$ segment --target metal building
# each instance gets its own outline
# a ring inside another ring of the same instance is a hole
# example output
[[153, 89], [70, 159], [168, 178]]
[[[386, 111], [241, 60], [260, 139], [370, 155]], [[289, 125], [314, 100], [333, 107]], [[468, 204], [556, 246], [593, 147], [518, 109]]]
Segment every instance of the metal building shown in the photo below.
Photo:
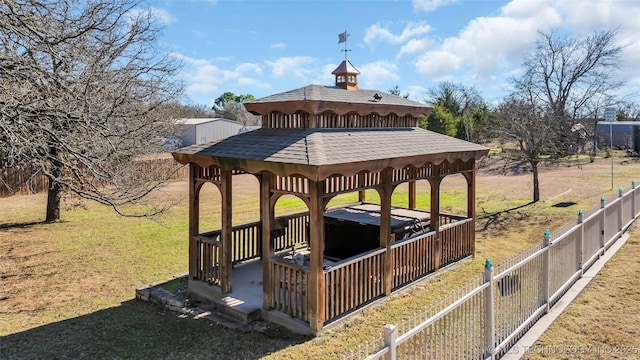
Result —
[[603, 148], [612, 147], [615, 149], [624, 149], [631, 150], [635, 152], [640, 152], [640, 121], [598, 121], [597, 128], [598, 148]]
[[221, 118], [192, 118], [190, 119], [184, 119], [180, 120], [183, 129], [182, 133], [179, 137], [180, 142], [180, 146], [188, 146], [198, 144], [203, 144], [208, 142], [221, 140], [229, 137], [238, 134], [244, 126], [242, 123], [227, 119]]

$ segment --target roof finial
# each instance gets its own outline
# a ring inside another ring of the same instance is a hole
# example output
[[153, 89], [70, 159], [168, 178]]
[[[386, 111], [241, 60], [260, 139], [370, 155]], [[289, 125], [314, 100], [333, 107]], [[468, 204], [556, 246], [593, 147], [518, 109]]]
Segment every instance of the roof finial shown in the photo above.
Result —
[[350, 34], [349, 35], [345, 29], [345, 32], [339, 34], [339, 44], [341, 43], [345, 43], [345, 48], [342, 50], [340, 51], [343, 51], [345, 55], [345, 61], [347, 61], [347, 53], [352, 50], [348, 49], [347, 48], [347, 39]]

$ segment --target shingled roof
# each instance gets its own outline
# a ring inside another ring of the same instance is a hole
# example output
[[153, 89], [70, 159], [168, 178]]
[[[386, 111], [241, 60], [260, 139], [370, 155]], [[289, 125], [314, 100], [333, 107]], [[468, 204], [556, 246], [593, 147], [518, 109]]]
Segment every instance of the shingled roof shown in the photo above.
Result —
[[267, 170], [282, 176], [297, 174], [316, 180], [321, 180], [336, 173], [347, 175], [366, 170], [374, 172], [388, 167], [401, 168], [408, 165], [421, 166], [427, 162], [438, 164], [444, 161], [467, 160], [484, 156], [489, 151], [486, 147], [419, 128], [368, 128], [344, 129], [310, 128], [280, 129], [264, 128], [241, 134], [216, 142], [182, 148], [172, 154], [181, 163], [185, 164], [192, 161], [204, 166], [217, 165], [227, 169], [240, 168], [253, 173]]
[[360, 74], [360, 71], [355, 68], [356, 67], [352, 65], [350, 61], [346, 60], [345, 60], [331, 73], [334, 74]]
[[[428, 115], [432, 108], [424, 104], [401, 97], [375, 90], [360, 89], [355, 91], [351, 91], [335, 86], [309, 85], [304, 87], [264, 97], [244, 104], [247, 110], [256, 115], [262, 115], [277, 111], [287, 114], [292, 114], [298, 111], [304, 111], [310, 114], [319, 114], [326, 111], [330, 111], [340, 115], [355, 112], [361, 115], [376, 113], [383, 116], [393, 113], [399, 116], [411, 115], [415, 117], [422, 115]], [[382, 98], [376, 99], [376, 94]]]

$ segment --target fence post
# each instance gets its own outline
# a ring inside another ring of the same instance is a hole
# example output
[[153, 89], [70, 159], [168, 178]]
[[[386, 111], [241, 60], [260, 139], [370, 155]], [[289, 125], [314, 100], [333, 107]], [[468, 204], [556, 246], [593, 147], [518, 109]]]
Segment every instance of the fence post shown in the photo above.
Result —
[[606, 250], [605, 247], [605, 236], [606, 218], [605, 197], [606, 196], [602, 195], [600, 200], [602, 213], [600, 224], [600, 256], [604, 255]]
[[631, 218], [634, 219], [635, 219], [636, 215], [636, 210], [637, 212], [636, 205], [636, 199], [635, 189], [636, 181], [634, 180], [631, 181], [631, 185], [632, 191], [631, 190], [632, 211]]
[[485, 259], [485, 282], [490, 283], [485, 293], [485, 350], [484, 359], [488, 358], [492, 360], [495, 359], [495, 334], [494, 311], [494, 291], [493, 270], [493, 266], [490, 259]]
[[547, 228], [544, 233], [544, 237], [543, 244], [545, 251], [543, 259], [543, 293], [545, 304], [545, 313], [549, 313], [550, 307], [550, 264], [551, 260], [550, 238], [550, 232]]
[[397, 356], [397, 347], [396, 342], [398, 334], [397, 333], [397, 326], [388, 324], [383, 327], [384, 333], [384, 341], [385, 345], [389, 347], [389, 351], [387, 353], [385, 357], [386, 360], [396, 360]]
[[619, 197], [618, 202], [619, 202], [619, 206], [618, 227], [618, 232], [621, 232], [623, 227], [623, 221], [624, 217], [623, 210], [624, 212], [623, 199], [623, 188], [620, 186], [618, 190]]
[[581, 209], [579, 209], [578, 214], [578, 223], [580, 227], [579, 232], [579, 240], [577, 241], [576, 256], [577, 264], [581, 274], [581, 278], [584, 274], [584, 227], [583, 223], [584, 215], [584, 211]]

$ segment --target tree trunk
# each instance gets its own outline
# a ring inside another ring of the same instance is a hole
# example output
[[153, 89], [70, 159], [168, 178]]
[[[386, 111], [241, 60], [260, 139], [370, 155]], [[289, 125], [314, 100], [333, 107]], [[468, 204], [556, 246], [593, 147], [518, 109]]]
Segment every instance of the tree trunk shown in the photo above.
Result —
[[60, 205], [62, 193], [60, 183], [55, 180], [51, 177], [48, 178], [49, 182], [47, 202], [46, 213], [46, 222], [56, 222], [60, 220]]
[[534, 203], [539, 201], [540, 200], [539, 179], [538, 162], [537, 161], [533, 161], [531, 162], [530, 163], [532, 168], [533, 182], [533, 201]]
[[597, 154], [598, 136], [597, 128], [598, 120], [596, 115], [594, 118], [594, 128], [593, 135], [591, 141], [592, 141], [591, 145], [590, 154], [590, 162], [593, 163]]
[[49, 184], [47, 201], [46, 214], [46, 222], [56, 222], [60, 220], [60, 204], [62, 192], [61, 191], [61, 187], [59, 183], [50, 177], [49, 180]]
[[45, 222], [56, 222], [60, 220], [60, 205], [62, 194], [62, 186], [59, 179], [62, 174], [62, 164], [60, 164], [56, 157], [57, 155], [57, 151], [53, 146], [50, 150], [50, 155], [55, 159], [52, 163], [51, 175], [48, 176], [48, 192]]

